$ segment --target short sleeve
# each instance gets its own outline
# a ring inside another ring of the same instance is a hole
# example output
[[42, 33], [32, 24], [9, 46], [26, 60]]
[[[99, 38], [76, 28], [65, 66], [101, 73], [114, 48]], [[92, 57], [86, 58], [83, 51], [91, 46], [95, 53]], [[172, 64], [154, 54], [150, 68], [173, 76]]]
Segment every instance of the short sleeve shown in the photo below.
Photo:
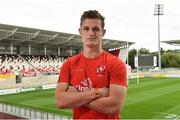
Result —
[[58, 83], [59, 82], [65, 82], [69, 83], [70, 79], [70, 63], [69, 65], [70, 61], [68, 60], [65, 62], [64, 63], [61, 68], [59, 75]]
[[126, 66], [124, 62], [118, 58], [115, 58], [117, 59], [113, 59], [111, 62], [110, 67], [110, 84], [116, 84], [120, 85], [128, 87], [127, 86], [127, 73]]

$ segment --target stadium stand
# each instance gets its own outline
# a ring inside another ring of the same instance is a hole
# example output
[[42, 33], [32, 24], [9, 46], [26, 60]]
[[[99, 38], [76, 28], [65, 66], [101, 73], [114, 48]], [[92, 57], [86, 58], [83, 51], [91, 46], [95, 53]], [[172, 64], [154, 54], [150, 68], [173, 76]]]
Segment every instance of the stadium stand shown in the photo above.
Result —
[[65, 59], [61, 57], [51, 56], [46, 56], [40, 55], [42, 56], [35, 55], [37, 56], [25, 55], [22, 56], [18, 55], [0, 55], [0, 74], [9, 74], [13, 73], [16, 74], [20, 71], [23, 77], [26, 76], [34, 76], [36, 75], [36, 71], [34, 70], [37, 70], [43, 74], [45, 75], [48, 74], [55, 74], [59, 73], [61, 66]]
[[[22, 27], [10, 25], [0, 24], [0, 54], [10, 54], [31, 55], [48, 55], [65, 56], [67, 57], [79, 53], [82, 49], [81, 39], [79, 35], [66, 33], [43, 30], [31, 28]], [[124, 46], [131, 45], [134, 43], [132, 42], [123, 41], [117, 40], [107, 39], [103, 39], [103, 49], [108, 51], [110, 49], [116, 48]]]

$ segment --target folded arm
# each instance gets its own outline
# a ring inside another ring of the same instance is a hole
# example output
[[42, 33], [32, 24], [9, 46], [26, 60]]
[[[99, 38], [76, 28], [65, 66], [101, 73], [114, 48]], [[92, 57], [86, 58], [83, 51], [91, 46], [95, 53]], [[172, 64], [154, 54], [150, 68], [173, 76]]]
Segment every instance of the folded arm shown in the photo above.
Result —
[[86, 107], [90, 107], [89, 108], [102, 113], [111, 114], [117, 114], [122, 110], [123, 104], [124, 103], [127, 90], [127, 88], [125, 86], [113, 84], [110, 84], [109, 92], [109, 96], [107, 97], [102, 97], [92, 101], [86, 105], [88, 106]]
[[56, 88], [56, 104], [58, 108], [72, 108], [79, 107], [95, 99], [100, 97], [100, 92], [95, 89], [94, 89], [87, 91], [83, 92], [79, 92], [75, 91], [76, 92], [68, 91], [69, 87], [69, 84], [64, 82], [61, 82], [60, 84], [59, 82]]

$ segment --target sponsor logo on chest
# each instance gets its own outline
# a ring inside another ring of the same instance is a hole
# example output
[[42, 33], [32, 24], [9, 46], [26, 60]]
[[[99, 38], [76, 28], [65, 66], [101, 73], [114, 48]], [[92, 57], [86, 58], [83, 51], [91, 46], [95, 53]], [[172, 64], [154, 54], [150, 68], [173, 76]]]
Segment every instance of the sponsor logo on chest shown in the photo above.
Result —
[[106, 69], [105, 65], [99, 65], [96, 71], [96, 74], [99, 75], [105, 75], [106, 71]]

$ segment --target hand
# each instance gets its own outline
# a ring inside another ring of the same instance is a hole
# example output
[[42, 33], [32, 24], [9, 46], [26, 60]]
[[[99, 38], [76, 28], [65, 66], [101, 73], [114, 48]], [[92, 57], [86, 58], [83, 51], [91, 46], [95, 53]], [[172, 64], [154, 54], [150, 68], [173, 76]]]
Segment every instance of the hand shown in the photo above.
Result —
[[100, 92], [102, 98], [103, 97], [108, 97], [109, 95], [109, 88], [105, 87], [100, 88], [96, 89]]
[[78, 90], [73, 86], [69, 86], [67, 92], [78, 92]]

